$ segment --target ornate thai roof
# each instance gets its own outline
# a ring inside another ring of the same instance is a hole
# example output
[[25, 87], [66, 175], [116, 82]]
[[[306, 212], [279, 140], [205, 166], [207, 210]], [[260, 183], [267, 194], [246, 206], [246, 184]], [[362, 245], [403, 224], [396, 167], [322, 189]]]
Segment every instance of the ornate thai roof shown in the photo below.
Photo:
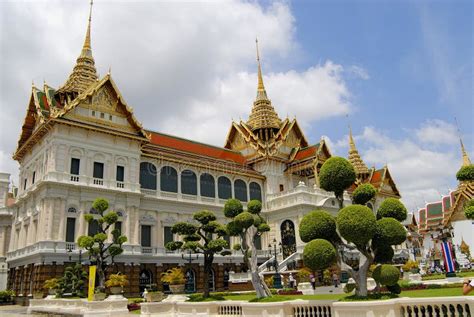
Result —
[[354, 138], [353, 140], [352, 131], [350, 127], [349, 129], [349, 155], [348, 159], [354, 168], [356, 173], [358, 176], [365, 175], [369, 173], [369, 170], [364, 162], [361, 157], [355, 145]]
[[79, 94], [83, 92], [98, 80], [97, 72], [95, 67], [95, 63], [94, 59], [92, 55], [91, 42], [91, 24], [92, 4], [91, 0], [91, 4], [88, 24], [85, 38], [83, 46], [80, 54], [76, 61], [76, 65], [74, 67], [72, 72], [67, 80], [64, 85], [59, 88], [58, 91], [60, 93], [64, 92], [66, 93], [70, 92]]
[[253, 131], [261, 129], [279, 129], [281, 124], [281, 120], [272, 105], [270, 100], [268, 99], [266, 91], [264, 86], [260, 61], [258, 47], [258, 41], [256, 41], [257, 45], [258, 78], [257, 93], [256, 99], [253, 105], [253, 107], [247, 123]]

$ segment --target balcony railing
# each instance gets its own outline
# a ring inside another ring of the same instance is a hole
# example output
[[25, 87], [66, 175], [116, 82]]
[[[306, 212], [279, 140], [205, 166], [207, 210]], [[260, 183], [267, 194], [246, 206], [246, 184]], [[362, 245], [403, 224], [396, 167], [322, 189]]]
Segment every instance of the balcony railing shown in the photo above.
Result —
[[103, 179], [98, 178], [94, 178], [93, 180], [93, 184], [96, 185], [103, 186], [104, 184], [104, 183]]
[[74, 182], [79, 182], [79, 176], [77, 175], [71, 175], [70, 180]]

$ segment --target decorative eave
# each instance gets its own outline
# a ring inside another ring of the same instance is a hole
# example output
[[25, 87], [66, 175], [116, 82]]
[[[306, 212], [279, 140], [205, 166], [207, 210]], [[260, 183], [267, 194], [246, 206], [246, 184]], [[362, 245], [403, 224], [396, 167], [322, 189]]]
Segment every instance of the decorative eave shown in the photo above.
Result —
[[463, 210], [464, 206], [463, 202], [468, 201], [474, 198], [474, 181], [463, 181], [465, 182], [460, 182], [459, 186], [453, 194], [454, 200], [451, 207], [445, 215], [444, 214], [443, 224], [446, 225], [452, 222], [457, 221], [466, 220]]

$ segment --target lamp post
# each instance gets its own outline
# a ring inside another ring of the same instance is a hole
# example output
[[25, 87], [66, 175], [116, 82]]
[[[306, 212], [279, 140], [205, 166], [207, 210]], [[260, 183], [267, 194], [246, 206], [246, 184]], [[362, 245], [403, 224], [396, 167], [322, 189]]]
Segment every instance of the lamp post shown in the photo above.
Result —
[[[277, 243], [276, 239], [273, 239], [273, 248], [274, 263], [275, 273], [273, 279], [273, 287], [277, 289], [282, 289], [281, 276], [278, 271], [277, 250]], [[269, 245], [269, 252], [271, 256], [272, 254], [272, 246], [270, 243]], [[281, 243], [282, 242], [278, 243], [279, 249], [279, 253], [281, 253]]]
[[[72, 257], [73, 248], [73, 244], [68, 244], [67, 247], [66, 251], [67, 251], [69, 257], [69, 261], [71, 261]], [[78, 263], [81, 264], [82, 264], [82, 250], [83, 249], [79, 248], [79, 254]]]
[[[187, 293], [191, 293], [195, 292], [194, 285], [195, 275], [191, 281], [190, 275], [189, 277], [187, 273], [186, 275], [185, 292]], [[185, 255], [183, 252], [181, 255], [183, 260], [184, 260], [188, 261], [188, 265], [191, 266], [192, 262], [199, 259], [199, 254], [195, 254], [195, 256], [192, 255], [192, 250], [189, 249], [188, 255]]]

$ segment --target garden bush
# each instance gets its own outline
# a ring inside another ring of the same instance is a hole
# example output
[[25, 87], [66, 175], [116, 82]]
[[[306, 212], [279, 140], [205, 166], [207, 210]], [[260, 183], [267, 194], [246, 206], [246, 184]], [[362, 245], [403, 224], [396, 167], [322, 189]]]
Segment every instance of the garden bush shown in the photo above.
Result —
[[366, 183], [367, 184], [362, 184], [357, 187], [354, 191], [352, 195], [353, 202], [356, 204], [364, 205], [368, 202], [375, 196], [376, 192], [376, 190], [374, 186], [370, 184]]
[[306, 244], [303, 254], [303, 259], [304, 265], [314, 271], [321, 270], [328, 267], [335, 262], [336, 258], [336, 251], [334, 247], [331, 243], [326, 240], [322, 239], [315, 239]]
[[389, 217], [394, 218], [399, 221], [404, 221], [407, 217], [407, 210], [406, 208], [400, 200], [395, 198], [386, 198], [381, 204], [377, 212], [377, 219], [380, 219], [385, 217]]
[[375, 281], [382, 285], [390, 286], [395, 284], [399, 281], [400, 274], [399, 270], [395, 266], [386, 264], [383, 264], [376, 267], [372, 275]]
[[317, 239], [333, 240], [337, 237], [336, 228], [336, 223], [334, 217], [330, 215], [327, 211], [321, 210], [317, 210], [309, 213], [305, 215], [302, 219], [300, 223], [299, 232], [301, 240], [306, 243], [312, 240]]
[[364, 245], [372, 239], [376, 230], [376, 219], [372, 211], [368, 207], [360, 205], [350, 205], [340, 210], [336, 220], [337, 228], [341, 236], [349, 242], [352, 242], [357, 245]]

